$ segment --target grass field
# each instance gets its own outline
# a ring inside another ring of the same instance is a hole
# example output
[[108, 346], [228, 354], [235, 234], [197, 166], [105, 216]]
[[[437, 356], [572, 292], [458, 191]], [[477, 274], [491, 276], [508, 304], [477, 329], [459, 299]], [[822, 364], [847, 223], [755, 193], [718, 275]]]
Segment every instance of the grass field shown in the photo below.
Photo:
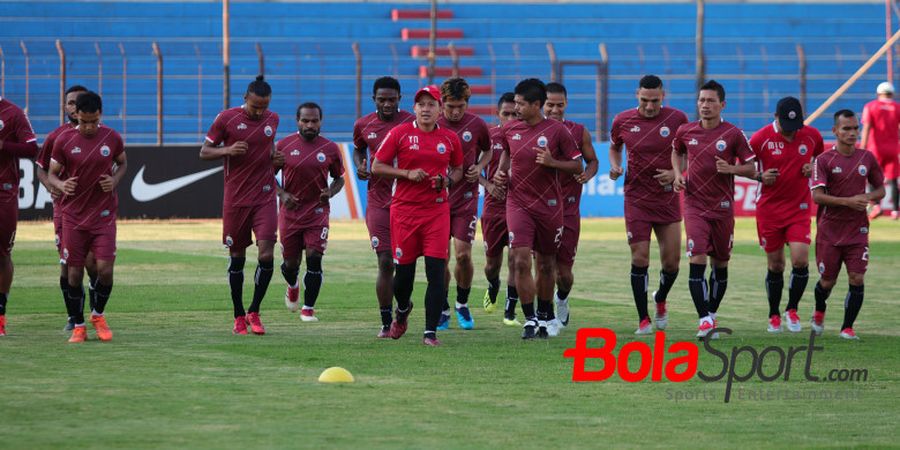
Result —
[[[455, 327], [440, 334], [445, 346], [428, 349], [421, 344], [424, 284], [416, 285], [410, 332], [400, 341], [376, 340], [378, 317], [374, 293], [375, 266], [362, 223], [334, 222], [325, 263], [326, 275], [317, 310], [321, 323], [306, 324], [283, 307], [284, 284], [277, 272], [262, 308], [267, 336], [231, 336], [231, 312], [218, 222], [120, 223], [115, 288], [106, 314], [116, 337], [110, 344], [92, 340], [81, 345], [66, 344], [64, 309], [57, 284], [58, 271], [50, 224], [21, 223], [14, 255], [16, 274], [8, 310], [8, 336], [0, 339], [0, 448], [102, 447], [107, 448], [179, 447], [184, 448], [328, 447], [387, 448], [813, 447], [895, 447], [900, 410], [900, 306], [896, 295], [900, 270], [900, 223], [881, 220], [874, 222], [865, 303], [856, 327], [862, 340], [850, 343], [837, 338], [847, 280], [843, 274], [831, 298], [825, 335], [815, 343], [824, 347], [812, 360], [812, 374], [823, 375], [833, 368], [868, 369], [868, 380], [849, 383], [816, 383], [803, 381], [803, 361], [795, 362], [790, 381], [761, 382], [756, 378], [734, 385], [730, 403], [722, 402], [726, 382], [623, 382], [617, 376], [598, 383], [571, 383], [572, 361], [562, 357], [580, 327], [608, 327], [618, 332], [620, 345], [635, 339], [636, 319], [628, 279], [629, 258], [621, 220], [585, 220], [576, 271], [572, 322], [558, 339], [522, 343], [519, 330], [501, 325], [499, 312], [491, 316], [474, 307], [476, 330], [463, 332]], [[736, 331], [714, 345], [729, 354], [733, 346], [806, 346], [814, 275], [801, 305], [804, 334], [772, 336], [766, 333], [765, 258], [755, 242], [755, 223], [741, 219], [720, 324]], [[686, 261], [671, 297], [668, 342], [692, 340], [697, 321], [687, 290]], [[328, 366], [348, 367], [358, 381], [350, 385], [317, 384], [317, 375]], [[481, 274], [484, 258], [477, 256], [473, 303], [479, 305], [486, 285]], [[701, 350], [700, 369], [717, 373], [720, 361]], [[248, 263], [245, 297], [251, 292], [253, 263]], [[654, 253], [651, 282], [655, 284], [658, 261]], [[745, 373], [750, 362], [741, 359], [737, 373]], [[424, 281], [424, 266], [420, 263], [418, 278]]]

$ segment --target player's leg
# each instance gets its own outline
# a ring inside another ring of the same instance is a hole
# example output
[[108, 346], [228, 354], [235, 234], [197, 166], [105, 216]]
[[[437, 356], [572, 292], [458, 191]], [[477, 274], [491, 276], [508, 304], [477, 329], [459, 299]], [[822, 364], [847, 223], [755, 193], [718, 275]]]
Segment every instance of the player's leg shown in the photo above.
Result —
[[274, 246], [276, 241], [277, 219], [277, 212], [275, 200], [253, 208], [252, 217], [252, 228], [257, 240], [258, 252], [258, 262], [254, 277], [254, 290], [252, 302], [247, 310], [247, 319], [254, 334], [261, 335], [265, 334], [265, 328], [261, 322], [259, 314], [261, 305], [266, 293], [274, 272]]
[[94, 284], [94, 302], [91, 306], [91, 321], [99, 340], [104, 341], [110, 341], [113, 335], [105, 319], [105, 310], [110, 298], [113, 286], [114, 265], [116, 252], [116, 224], [113, 223], [93, 233], [90, 255], [94, 256], [84, 260], [95, 259], [91, 262], [96, 268], [96, 280]]
[[391, 242], [390, 215], [389, 209], [379, 208], [366, 208], [366, 224], [369, 232], [371, 245], [377, 259], [378, 271], [375, 286], [376, 297], [378, 302], [382, 326], [377, 337], [389, 337], [391, 324], [393, 320], [394, 276], [395, 267], [393, 261]]
[[87, 337], [84, 314], [84, 305], [85, 293], [83, 288], [84, 262], [90, 247], [91, 241], [90, 232], [72, 229], [64, 226], [62, 242], [63, 249], [62, 254], [62, 262], [67, 265], [68, 272], [67, 276], [68, 282], [66, 297], [67, 314], [73, 318], [74, 325], [69, 342], [76, 343], [84, 342]]
[[848, 293], [845, 298], [845, 312], [841, 330], [840, 337], [847, 339], [856, 339], [858, 338], [854, 330], [854, 324], [863, 304], [864, 296], [864, 277], [867, 267], [869, 257], [867, 245], [854, 245], [849, 247], [844, 247], [844, 262], [847, 268], [849, 283]]
[[[782, 244], [769, 251], [765, 244], [767, 263], [767, 274], [765, 280], [765, 287], [769, 306], [767, 331], [771, 333], [780, 333], [782, 325], [780, 304], [782, 299], [784, 284], [783, 274], [785, 267], [785, 258]], [[769, 244], [768, 237], [765, 243]]]
[[538, 337], [541, 338], [558, 335], [559, 329], [551, 324], [555, 319], [554, 305], [552, 300], [553, 296], [556, 278], [556, 255], [551, 253], [549, 254], [535, 250], [535, 262], [536, 266], [535, 277], [535, 282], [537, 301]]
[[251, 207], [231, 207], [226, 205], [223, 209], [223, 243], [229, 250], [229, 264], [227, 269], [231, 299], [233, 307], [234, 325], [232, 332], [237, 335], [247, 335], [246, 313], [243, 302], [244, 269], [246, 261], [246, 248], [252, 244], [252, 224]]
[[[447, 258], [448, 262], [445, 266], [445, 276], [443, 284], [441, 315], [439, 319], [438, 330], [449, 330], [451, 314], [451, 310], [449, 301], [451, 277], [449, 266], [449, 252]], [[448, 243], [448, 249], [452, 246]], [[452, 242], [452, 238], [448, 241], [448, 242]], [[451, 215], [451, 224], [453, 219]]]
[[322, 265], [323, 253], [316, 249], [306, 248], [306, 272], [303, 279], [304, 295], [304, 304], [301, 313], [301, 319], [305, 321], [318, 321], [314, 309], [324, 278]]
[[449, 245], [447, 238], [451, 232], [451, 224], [448, 216], [437, 216], [417, 218], [418, 235], [421, 236], [421, 246], [416, 255], [421, 255], [425, 257], [427, 285], [425, 296], [425, 311], [426, 321], [423, 341], [424, 345], [435, 346], [441, 345], [436, 334], [441, 305], [444, 295], [444, 285]]
[[456, 301], [455, 310], [458, 324], [461, 329], [469, 330], [474, 328], [474, 322], [468, 304], [474, 270], [472, 259], [472, 245], [470, 241], [452, 238], [456, 262], [454, 274], [457, 283], [456, 290]]
[[633, 297], [638, 317], [639, 326], [634, 334], [648, 334], [652, 332], [648, 309], [648, 301], [647, 297], [649, 282], [648, 270], [649, 266], [650, 239], [651, 225], [648, 221], [637, 221], [629, 214], [626, 218], [626, 234], [631, 254], [631, 265], [630, 278]]
[[699, 319], [699, 323], [697, 337], [704, 338], [714, 327], [714, 320], [710, 317], [708, 287], [705, 275], [707, 260], [707, 254], [710, 250], [710, 232], [711, 228], [709, 222], [702, 218], [686, 214], [684, 223], [687, 239], [686, 245], [689, 262], [689, 274], [688, 283], [689, 291]]
[[511, 267], [515, 270], [515, 284], [525, 320], [522, 339], [530, 339], [535, 338], [538, 326], [537, 318], [535, 312], [534, 298], [535, 294], [535, 281], [532, 274], [532, 251], [530, 247], [511, 247], [510, 254], [513, 260]]
[[300, 307], [299, 296], [300, 290], [298, 278], [299, 276], [299, 270], [302, 260], [303, 238], [304, 230], [296, 229], [290, 229], [284, 221], [280, 221], [280, 235], [283, 262], [279, 268], [287, 285], [284, 298], [286, 307], [289, 311], [294, 312], [298, 311]]
[[515, 259], [510, 247], [507, 251], [507, 292], [504, 313], [503, 324], [511, 326], [519, 326], [523, 325], [516, 319], [516, 309], [519, 299], [519, 295], [516, 286], [516, 276]]
[[486, 251], [485, 259], [484, 274], [488, 284], [483, 304], [485, 311], [493, 313], [500, 288], [500, 273], [502, 268], [503, 256], [502, 249], [500, 255], [488, 255]]
[[14, 272], [14, 267], [11, 255], [14, 243], [18, 217], [18, 205], [16, 201], [10, 201], [0, 204], [0, 239], [0, 336], [6, 335], [6, 308], [13, 278]]
[[88, 294], [89, 304], [92, 310], [96, 303], [96, 287], [98, 279], [98, 268], [96, 258], [93, 252], [89, 252], [85, 260], [85, 270], [88, 276]]
[[733, 241], [734, 220], [732, 216], [728, 218], [712, 221], [711, 226], [711, 250], [708, 254], [710, 257], [711, 271], [708, 285], [709, 287], [709, 310], [715, 323], [718, 310], [727, 289], [728, 267], [728, 262], [730, 258]]
[[815, 309], [811, 319], [811, 326], [816, 335], [821, 335], [824, 331], [824, 322], [828, 299], [836, 282], [842, 263], [842, 253], [839, 248], [835, 247], [829, 243], [821, 240], [817, 237], [815, 250], [817, 267], [820, 277], [814, 288]]
[[668, 325], [667, 302], [668, 295], [678, 276], [681, 252], [681, 222], [677, 221], [672, 223], [654, 224], [653, 228], [659, 248], [661, 266], [658, 289], [652, 295], [655, 305], [656, 312], [655, 316], [656, 328], [663, 331]]
[[419, 232], [418, 225], [414, 219], [396, 214], [390, 214], [390, 241], [394, 247], [392, 251], [395, 262], [395, 271], [392, 278], [392, 293], [397, 302], [396, 317], [390, 325], [389, 334], [391, 338], [398, 339], [404, 335], [408, 326], [408, 318], [413, 307], [411, 296], [413, 292], [417, 258], [422, 253], [422, 237]]
[[553, 297], [556, 309], [556, 317], [551, 327], [561, 329], [569, 323], [569, 308], [568, 297], [574, 284], [574, 277], [573, 268], [577, 251], [577, 245], [580, 238], [580, 213], [563, 217], [563, 230], [556, 256], [556, 292]]
[[8, 299], [14, 272], [13, 262], [10, 253], [0, 250], [0, 336], [6, 336], [6, 320], [5, 316]]
[[900, 219], [900, 190], [898, 190], [898, 180], [899, 179], [895, 178], [887, 181], [890, 188], [890, 192], [892, 204], [892, 210], [891, 217], [894, 221]]
[[[798, 310], [799, 304], [807, 285], [809, 277], [809, 242], [795, 242], [792, 240], [788, 243], [790, 249], [792, 269], [788, 284], [789, 297], [785, 313], [788, 329], [792, 332], [798, 332], [802, 331], [802, 326], [799, 319]], [[805, 236], [809, 236], [808, 232]]]

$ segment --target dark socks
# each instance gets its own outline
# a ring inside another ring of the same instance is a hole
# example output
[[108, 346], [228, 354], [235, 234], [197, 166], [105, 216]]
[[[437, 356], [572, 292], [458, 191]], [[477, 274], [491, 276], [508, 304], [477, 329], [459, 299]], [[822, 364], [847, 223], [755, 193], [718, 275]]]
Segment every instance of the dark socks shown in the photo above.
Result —
[[514, 314], [515, 312], [517, 303], [519, 299], [517, 290], [515, 286], [507, 286], [507, 296], [505, 308], [505, 312], [508, 314]]
[[401, 312], [406, 312], [410, 306], [410, 300], [413, 290], [416, 266], [415, 262], [410, 264], [396, 265], [393, 283], [394, 295], [397, 302], [397, 310]]
[[848, 293], [845, 300], [845, 311], [844, 320], [841, 329], [852, 328], [855, 321], [861, 309], [864, 298], [864, 285], [855, 286], [850, 284]]
[[4, 293], [0, 293], [0, 315], [5, 315], [7, 302], [8, 300], [8, 294]]
[[538, 320], [545, 321], [549, 321], [555, 318], [554, 310], [552, 300], [538, 299], [538, 303], [537, 316]]
[[818, 281], [814, 288], [815, 304], [815, 311], [825, 313], [827, 306], [826, 301], [831, 294], [831, 290], [825, 290]]
[[556, 295], [558, 299], [562, 301], [566, 301], [571, 291], [569, 290], [563, 290], [558, 288], [557, 291]]
[[286, 264], [282, 263], [281, 267], [281, 272], [284, 278], [288, 285], [292, 287], [297, 286], [297, 282], [299, 273], [299, 266], [292, 269], [287, 267]]
[[380, 307], [380, 311], [382, 326], [385, 327], [390, 327], [392, 320], [392, 307]]
[[89, 279], [88, 291], [89, 303], [90, 308], [92, 311], [96, 310], [96, 300], [97, 302], [96, 293], [96, 287], [98, 283], [98, 279], [97, 275], [92, 276], [88, 273]]
[[500, 282], [499, 278], [488, 279], [489, 286], [488, 289], [488, 293], [491, 303], [496, 303], [497, 298], [500, 288]]
[[95, 290], [95, 303], [93, 306], [92, 310], [99, 314], [103, 314], [106, 306], [109, 300], [112, 288], [112, 285], [106, 286], [108, 285], [103, 284], [98, 281], [95, 285], [94, 292]]
[[230, 289], [234, 312], [234, 317], [241, 317], [246, 314], [243, 306], [242, 297], [242, 291], [244, 278], [243, 271], [246, 258], [242, 257], [231, 257], [228, 270]]
[[274, 267], [273, 261], [262, 261], [260, 260], [257, 267], [254, 278], [254, 290], [253, 299], [249, 308], [248, 309], [248, 313], [258, 313], [260, 310], [261, 303], [266, 293], [269, 284], [273, 275]]
[[457, 293], [457, 297], [456, 302], [461, 304], [466, 305], [469, 299], [469, 295], [472, 288], [463, 288], [457, 285], [456, 289]]
[[536, 318], [534, 303], [529, 303], [527, 304], [523, 302], [521, 306], [525, 320], [535, 320]]
[[638, 320], [640, 321], [645, 318], [649, 318], [647, 294], [649, 280], [648, 271], [648, 267], [640, 267], [633, 265], [631, 267], [631, 285], [634, 301], [638, 314]]
[[653, 300], [657, 303], [665, 302], [670, 291], [676, 280], [678, 275], [678, 271], [668, 272], [660, 270], [659, 287]]
[[726, 266], [721, 268], [713, 268], [710, 275], [709, 284], [710, 289], [709, 298], [709, 311], [712, 313], [716, 313], [723, 298], [727, 287], [727, 278], [728, 270]]
[[795, 268], [792, 271], [789, 283], [789, 300], [786, 309], [798, 309], [799, 303], [808, 283], [809, 275], [808, 267]]
[[303, 279], [304, 289], [304, 306], [309, 307], [313, 307], [318, 297], [321, 286], [323, 282], [322, 259], [322, 255], [314, 252], [313, 256], [307, 256], [307, 271]]
[[442, 297], [446, 303], [446, 292], [443, 287], [447, 260], [426, 256], [425, 259], [427, 283], [427, 287], [425, 297], [425, 315], [426, 321], [425, 328], [425, 332], [435, 332], [441, 315], [441, 305]]
[[448, 313], [450, 309], [449, 298], [449, 293], [447, 290], [443, 290], [441, 297], [442, 297], [442, 311], [447, 311]]
[[59, 280], [59, 285], [62, 295], [62, 297], [64, 301], [64, 305], [68, 304], [67, 303], [68, 282], [68, 278], [66, 277], [61, 276]]
[[76, 287], [68, 286], [66, 300], [66, 304], [68, 315], [73, 319], [73, 323], [77, 325], [84, 324], [85, 321], [83, 312], [84, 296], [84, 289], [80, 286]]
[[893, 211], [897, 211], [900, 210], [900, 193], [898, 187], [898, 179], [893, 179], [889, 182], [891, 189], [891, 195], [893, 207]]
[[691, 296], [697, 313], [699, 318], [703, 318], [709, 314], [707, 303], [707, 292], [705, 276], [706, 264], [695, 264], [691, 263], [688, 283]]
[[784, 284], [783, 276], [783, 272], [776, 272], [769, 270], [766, 277], [765, 284], [769, 306], [769, 317], [776, 315], [780, 315], [780, 305], [782, 297], [782, 293]]

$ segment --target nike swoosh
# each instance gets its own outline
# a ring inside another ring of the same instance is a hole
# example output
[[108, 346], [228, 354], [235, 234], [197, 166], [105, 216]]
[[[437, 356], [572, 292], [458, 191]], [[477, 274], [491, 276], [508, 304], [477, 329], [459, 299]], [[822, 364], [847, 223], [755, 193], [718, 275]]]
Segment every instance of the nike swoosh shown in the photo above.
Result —
[[143, 202], [148, 202], [159, 198], [218, 172], [224, 169], [220, 167], [213, 168], [200, 172], [183, 176], [163, 182], [154, 184], [150, 184], [145, 181], [143, 176], [145, 167], [144, 165], [136, 175], [131, 186], [131, 194], [136, 201]]

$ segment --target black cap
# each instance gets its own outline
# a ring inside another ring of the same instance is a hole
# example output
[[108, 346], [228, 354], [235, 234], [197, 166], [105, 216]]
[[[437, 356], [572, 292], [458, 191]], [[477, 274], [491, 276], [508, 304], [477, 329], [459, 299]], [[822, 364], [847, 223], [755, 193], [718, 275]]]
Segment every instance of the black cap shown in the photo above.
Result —
[[799, 100], [793, 97], [784, 97], [777, 102], [776, 114], [779, 124], [783, 131], [792, 132], [800, 129], [804, 126], [802, 108]]

